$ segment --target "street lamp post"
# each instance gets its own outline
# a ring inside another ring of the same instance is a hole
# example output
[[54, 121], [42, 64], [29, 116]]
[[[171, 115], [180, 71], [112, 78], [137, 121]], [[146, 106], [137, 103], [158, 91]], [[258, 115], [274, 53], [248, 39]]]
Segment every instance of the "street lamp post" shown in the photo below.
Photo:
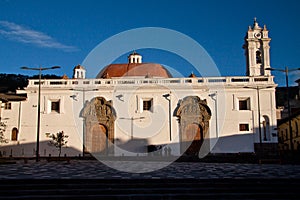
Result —
[[169, 138], [171, 142], [172, 140], [172, 130], [171, 115], [171, 92], [167, 94], [164, 94], [163, 97], [167, 100], [168, 100], [169, 107], [168, 111], [169, 110], [168, 116], [169, 120]]
[[39, 144], [40, 126], [40, 108], [41, 90], [41, 77], [42, 71], [53, 69], [57, 69], [61, 67], [60, 66], [56, 66], [44, 68], [41, 67], [35, 68], [28, 67], [24, 66], [25, 67], [21, 67], [21, 69], [26, 70], [35, 70], [39, 71], [39, 83], [38, 92], [38, 96], [37, 117], [37, 125], [36, 146], [36, 162], [40, 161], [39, 160]]
[[219, 131], [218, 118], [218, 104], [217, 99], [218, 101], [217, 94], [218, 94], [216, 90], [214, 93], [207, 95], [213, 100], [215, 104], [215, 108], [216, 118], [215, 116], [216, 122], [216, 137], [217, 139], [219, 135], [218, 131], [219, 133], [218, 129]]
[[293, 138], [292, 139], [293, 135], [292, 133], [291, 118], [290, 120], [291, 114], [290, 101], [289, 96], [289, 92], [288, 73], [294, 71], [300, 70], [300, 68], [288, 69], [287, 65], [285, 68], [285, 69], [270, 68], [266, 68], [266, 70], [274, 71], [278, 71], [283, 72], [285, 73], [286, 85], [287, 89], [286, 91], [288, 107], [288, 119], [289, 127], [290, 143], [291, 150], [292, 152], [294, 151]]
[[258, 86], [255, 88], [257, 92], [258, 109], [258, 116], [259, 132], [259, 138], [260, 146], [260, 150], [262, 150], [262, 141], [261, 126], [261, 116], [260, 101], [260, 94], [259, 90], [260, 90]]

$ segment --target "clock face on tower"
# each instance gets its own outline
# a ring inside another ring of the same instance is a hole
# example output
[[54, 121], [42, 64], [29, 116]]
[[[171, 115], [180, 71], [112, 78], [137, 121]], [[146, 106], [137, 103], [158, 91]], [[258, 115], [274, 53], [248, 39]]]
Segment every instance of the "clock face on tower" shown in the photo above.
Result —
[[261, 33], [256, 33], [254, 34], [255, 38], [256, 38], [260, 39], [261, 37]]

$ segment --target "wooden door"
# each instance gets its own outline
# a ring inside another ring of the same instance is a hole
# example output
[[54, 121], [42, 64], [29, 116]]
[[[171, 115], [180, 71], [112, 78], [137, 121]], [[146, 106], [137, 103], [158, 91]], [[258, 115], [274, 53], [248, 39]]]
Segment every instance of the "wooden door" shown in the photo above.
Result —
[[91, 143], [92, 145], [91, 149], [91, 153], [101, 153], [106, 154], [108, 141], [107, 135], [107, 131], [106, 127], [100, 124], [101, 125], [95, 125], [92, 130], [92, 139]]
[[192, 156], [196, 156], [199, 154], [200, 148], [203, 142], [203, 136], [201, 127], [197, 124], [190, 124], [186, 126], [183, 139], [186, 144], [186, 149], [185, 154], [188, 155]]

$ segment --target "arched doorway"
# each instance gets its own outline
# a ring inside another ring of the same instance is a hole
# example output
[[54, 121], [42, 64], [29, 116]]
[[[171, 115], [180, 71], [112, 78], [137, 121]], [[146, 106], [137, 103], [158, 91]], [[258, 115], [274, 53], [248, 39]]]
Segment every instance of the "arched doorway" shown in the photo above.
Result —
[[[181, 153], [190, 156], [198, 156], [202, 145], [205, 138], [209, 138], [208, 134], [209, 126], [209, 121], [211, 117], [211, 113], [210, 109], [207, 105], [206, 100], [202, 100], [196, 96], [188, 96], [179, 102], [177, 109], [175, 110], [175, 114], [178, 118], [179, 123], [180, 145], [180, 149]], [[204, 148], [210, 148], [208, 146]]]
[[18, 130], [15, 126], [12, 130], [11, 139], [13, 141], [17, 141], [18, 139]]
[[111, 101], [106, 101], [106, 99], [102, 97], [95, 97], [89, 102], [87, 102], [82, 112], [82, 116], [84, 117], [85, 126], [84, 139], [84, 152], [87, 156], [90, 153], [94, 153], [108, 155], [113, 155], [114, 153], [113, 145], [114, 141], [114, 124], [116, 117], [115, 111], [113, 108]]
[[91, 145], [90, 152], [93, 153], [97, 153], [106, 154], [108, 151], [108, 145], [107, 130], [105, 126], [101, 124], [97, 125], [97, 124], [93, 126], [92, 130]]

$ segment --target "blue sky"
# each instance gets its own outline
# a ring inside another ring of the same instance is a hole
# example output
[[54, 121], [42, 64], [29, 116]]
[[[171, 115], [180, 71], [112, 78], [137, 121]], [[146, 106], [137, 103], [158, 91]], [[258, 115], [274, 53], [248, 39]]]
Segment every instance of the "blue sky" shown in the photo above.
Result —
[[[127, 30], [144, 27], [159, 27], [171, 29], [182, 33], [197, 41], [209, 54], [217, 65], [222, 76], [245, 75], [245, 59], [242, 47], [248, 26], [253, 24], [253, 20], [255, 16], [262, 27], [266, 23], [271, 39], [271, 66], [275, 68], [299, 68], [300, 44], [299, 1], [295, 0], [277, 1], [267, 1], [213, 0], [209, 1], [195, 0], [120, 0], [103, 1], [99, 0], [43, 0], [39, 1], [33, 0], [0, 0], [0, 73], [18, 73], [31, 75], [37, 72], [19, 70], [21, 66], [36, 67], [41, 66], [46, 67], [57, 65], [63, 67], [58, 70], [47, 71], [52, 74], [72, 76], [72, 70], [75, 65], [82, 63], [91, 50], [104, 40], [114, 35]], [[163, 63], [177, 70], [186, 77], [195, 69], [183, 59], [170, 53], [157, 50], [141, 50], [145, 62]], [[281, 86], [285, 84], [284, 74], [272, 72], [276, 76], [275, 81]], [[290, 73], [290, 83], [294, 83], [296, 79], [300, 78], [299, 73]], [[125, 55], [121, 56], [116, 62], [127, 62]], [[99, 70], [103, 67], [99, 62]]]

